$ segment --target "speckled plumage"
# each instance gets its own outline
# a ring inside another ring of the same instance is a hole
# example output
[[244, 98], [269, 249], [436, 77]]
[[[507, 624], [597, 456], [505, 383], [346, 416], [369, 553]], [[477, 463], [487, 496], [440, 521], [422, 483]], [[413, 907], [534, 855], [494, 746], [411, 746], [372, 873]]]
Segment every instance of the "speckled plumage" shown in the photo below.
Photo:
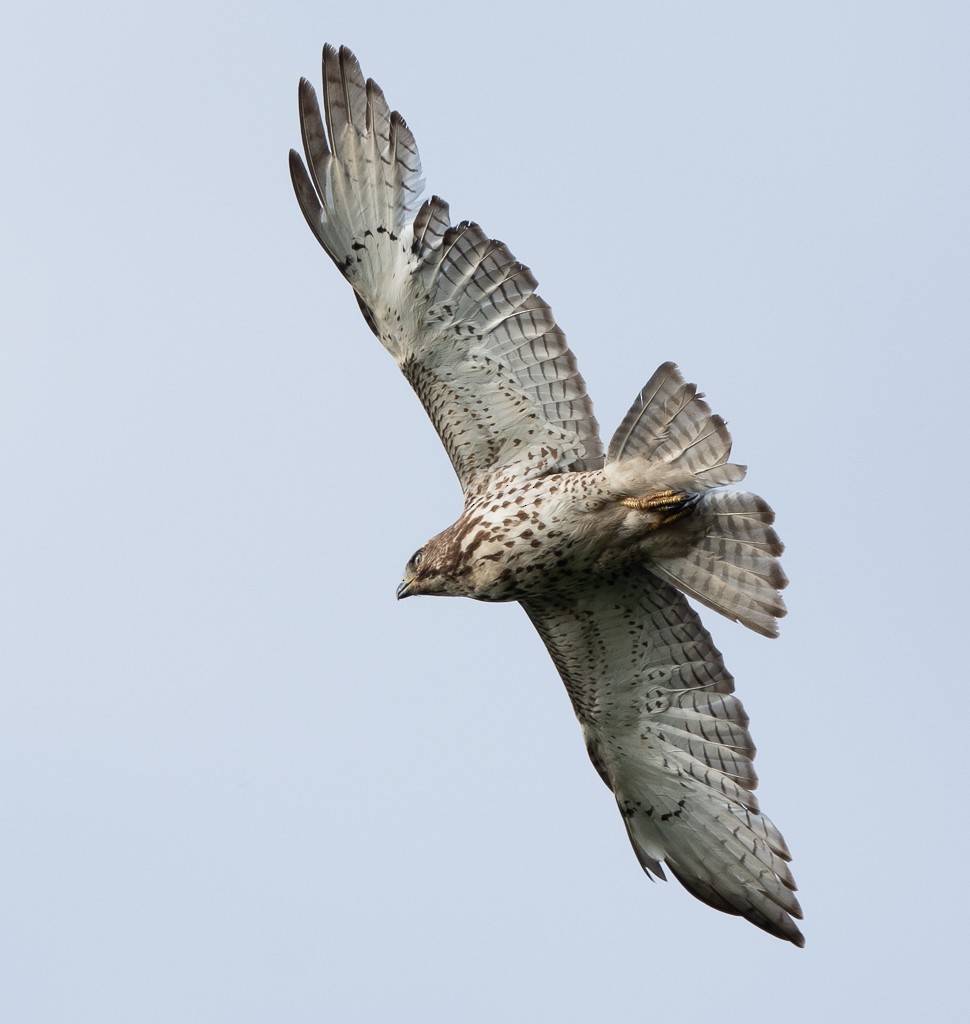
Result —
[[291, 150], [290, 165], [296, 194], [312, 231], [352, 286], [367, 323], [397, 361], [440, 435], [465, 492], [465, 509], [457, 522], [424, 545], [408, 564], [398, 595], [435, 594], [520, 602], [541, 636], [566, 686], [594, 765], [614, 794], [637, 858], [647, 872], [663, 878], [663, 863], [696, 897], [800, 946], [804, 941], [792, 918], [801, 918], [783, 836], [758, 809], [748, 721], [723, 661], [684, 593], [765, 635], [776, 635], [785, 581], [771, 508], [756, 495], [719, 489], [743, 479], [745, 469], [729, 462], [731, 440], [726, 427], [670, 362], [660, 367], [638, 396], [604, 453], [583, 378], [548, 305], [537, 296], [532, 273], [474, 223], [451, 225], [447, 205], [437, 197], [421, 202], [423, 183], [414, 138], [348, 49], [326, 46], [323, 59], [323, 115], [309, 82], [300, 82], [300, 115], [307, 165]]

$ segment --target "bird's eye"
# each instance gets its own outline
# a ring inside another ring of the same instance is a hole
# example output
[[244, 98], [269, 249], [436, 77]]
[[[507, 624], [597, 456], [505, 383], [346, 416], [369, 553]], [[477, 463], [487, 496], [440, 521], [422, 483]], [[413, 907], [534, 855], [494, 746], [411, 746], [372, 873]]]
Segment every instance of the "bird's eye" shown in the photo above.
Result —
[[420, 549], [414, 553], [410, 560], [410, 564], [413, 568], [417, 569], [420, 565], [422, 561], [423, 555], [423, 549]]

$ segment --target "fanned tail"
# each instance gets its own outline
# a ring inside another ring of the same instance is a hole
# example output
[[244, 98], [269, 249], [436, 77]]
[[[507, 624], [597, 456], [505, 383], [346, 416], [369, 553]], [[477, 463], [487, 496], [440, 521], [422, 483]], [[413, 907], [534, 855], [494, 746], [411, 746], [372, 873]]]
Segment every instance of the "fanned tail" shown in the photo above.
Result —
[[[772, 526], [775, 514], [764, 500], [751, 493], [719, 492], [711, 489], [742, 480], [746, 467], [729, 462], [732, 441], [724, 420], [712, 411], [694, 385], [686, 382], [673, 362], [661, 366], [640, 393], [610, 442], [604, 471], [610, 487], [624, 505], [635, 510], [627, 514], [630, 531], [643, 530], [640, 546], [654, 573], [712, 609], [766, 636], [777, 636], [777, 619], [787, 613], [780, 592], [788, 582], [777, 558], [784, 548]], [[655, 495], [664, 497], [664, 507], [658, 510]]]
[[689, 531], [690, 544], [684, 554], [656, 558], [650, 567], [654, 573], [707, 606], [765, 636], [774, 637], [778, 635], [778, 620], [787, 613], [780, 591], [789, 583], [778, 559], [784, 547], [773, 527], [774, 512], [759, 495], [743, 492], [715, 492], [704, 495], [683, 525], [675, 524], [670, 531]]
[[627, 471], [621, 475], [633, 485], [638, 473], [663, 474], [667, 487], [677, 487], [681, 481], [695, 491], [738, 481], [744, 477], [745, 467], [728, 463], [731, 450], [731, 438], [723, 419], [712, 412], [694, 384], [686, 382], [675, 364], [668, 362], [661, 365], [641, 391], [611, 440], [606, 459], [607, 466], [615, 464], [613, 474], [618, 477], [621, 466]]

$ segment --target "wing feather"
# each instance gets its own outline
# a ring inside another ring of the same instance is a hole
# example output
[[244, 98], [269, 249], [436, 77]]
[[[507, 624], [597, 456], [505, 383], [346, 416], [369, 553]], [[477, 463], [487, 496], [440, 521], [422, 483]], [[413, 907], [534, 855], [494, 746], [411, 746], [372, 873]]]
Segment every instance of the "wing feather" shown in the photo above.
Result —
[[594, 469], [603, 464], [603, 451], [592, 406], [574, 357], [548, 305], [535, 293], [536, 278], [502, 243], [488, 237], [478, 225], [467, 221], [451, 227], [447, 204], [436, 196], [419, 205], [423, 183], [416, 144], [403, 118], [390, 109], [379, 86], [365, 78], [351, 50], [326, 46], [323, 53], [323, 109], [308, 81], [300, 81], [299, 104], [303, 144], [309, 171], [298, 154], [290, 152], [291, 175], [298, 201], [313, 232], [354, 289], [367, 322], [396, 359], [436, 427], [467, 495], [477, 493], [495, 472], [527, 473]]
[[679, 592], [644, 569], [631, 567], [564, 594], [523, 603], [562, 677], [581, 724], [592, 761], [615, 796], [637, 856], [644, 869], [662, 878], [664, 862], [691, 893], [717, 909], [744, 917], [770, 933], [802, 946], [804, 940], [793, 919], [802, 917], [788, 863], [790, 853], [778, 829], [760, 811], [755, 794], [754, 748], [743, 706], [733, 694], [733, 680], [700, 620]]

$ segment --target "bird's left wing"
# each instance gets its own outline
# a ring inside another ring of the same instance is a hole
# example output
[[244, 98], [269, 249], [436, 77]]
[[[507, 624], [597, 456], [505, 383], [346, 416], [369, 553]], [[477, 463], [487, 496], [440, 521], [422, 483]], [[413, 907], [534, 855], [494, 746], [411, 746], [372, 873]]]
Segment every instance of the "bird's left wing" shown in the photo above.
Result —
[[757, 781], [752, 762], [755, 750], [747, 729], [748, 720], [721, 657], [695, 612], [674, 588], [642, 568], [633, 565], [553, 597], [522, 602], [561, 674], [583, 730], [591, 760], [615, 796], [639, 861], [646, 870], [663, 878], [662, 861], [697, 898], [717, 909], [742, 916], [772, 934], [802, 946], [803, 938], [793, 919], [802, 917], [788, 863], [790, 856], [781, 833], [760, 810], [753, 791]]
[[496, 470], [508, 469], [522, 473], [592, 469], [602, 465], [602, 448], [590, 400], [573, 355], [547, 304], [535, 293], [536, 281], [529, 269], [516, 261], [504, 244], [490, 239], [475, 223], [450, 224], [448, 206], [435, 196], [421, 204], [423, 184], [415, 140], [400, 114], [390, 110], [378, 85], [364, 78], [351, 50], [326, 46], [323, 55], [323, 116], [312, 86], [303, 79], [299, 94], [302, 131], [309, 172], [298, 154], [291, 150], [290, 167], [296, 194], [311, 229], [352, 286], [367, 322], [396, 360], [422, 402], [442, 440], [467, 495], [476, 493]]

